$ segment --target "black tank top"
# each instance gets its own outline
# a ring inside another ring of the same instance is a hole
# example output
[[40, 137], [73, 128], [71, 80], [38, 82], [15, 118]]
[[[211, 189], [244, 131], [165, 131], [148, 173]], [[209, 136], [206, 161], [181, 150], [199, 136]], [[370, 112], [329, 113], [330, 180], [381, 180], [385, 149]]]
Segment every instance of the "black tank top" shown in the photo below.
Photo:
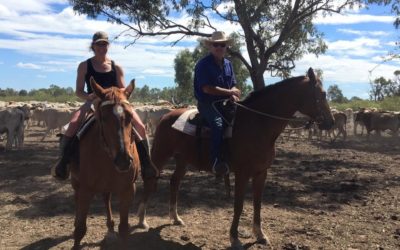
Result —
[[87, 72], [85, 76], [85, 81], [88, 95], [89, 94], [93, 92], [93, 91], [90, 85], [90, 77], [93, 76], [95, 80], [98, 84], [104, 88], [108, 88], [114, 86], [118, 86], [117, 83], [117, 75], [115, 66], [114, 61], [111, 61], [111, 71], [107, 72], [99, 72], [95, 71], [92, 64], [91, 59], [87, 59]]

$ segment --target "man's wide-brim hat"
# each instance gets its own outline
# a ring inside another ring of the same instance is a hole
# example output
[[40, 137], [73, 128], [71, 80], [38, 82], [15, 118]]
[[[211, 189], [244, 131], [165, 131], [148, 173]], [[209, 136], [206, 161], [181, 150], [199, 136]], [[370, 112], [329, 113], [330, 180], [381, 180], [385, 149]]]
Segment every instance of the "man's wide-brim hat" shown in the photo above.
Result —
[[229, 45], [231, 45], [233, 40], [226, 36], [226, 34], [222, 31], [216, 31], [212, 33], [211, 37], [203, 40], [203, 42], [205, 45], [209, 45], [215, 43], [226, 43]]

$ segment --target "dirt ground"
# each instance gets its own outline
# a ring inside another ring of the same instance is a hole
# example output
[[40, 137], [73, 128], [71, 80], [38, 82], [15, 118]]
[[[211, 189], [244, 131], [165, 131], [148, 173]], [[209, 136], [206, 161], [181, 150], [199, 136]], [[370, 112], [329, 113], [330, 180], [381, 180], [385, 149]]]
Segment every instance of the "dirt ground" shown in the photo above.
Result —
[[[263, 198], [262, 217], [264, 230], [268, 233], [273, 249], [293, 250], [318, 249], [400, 249], [400, 143], [398, 138], [373, 138], [367, 142], [365, 137], [350, 136], [346, 142], [339, 140], [333, 143], [326, 140], [321, 142], [302, 139], [279, 140], [277, 144], [277, 157], [269, 173]], [[0, 249], [70, 249], [73, 243], [71, 235], [73, 230], [74, 206], [70, 182], [59, 183], [53, 180], [49, 174], [50, 165], [55, 162], [58, 144], [55, 136], [47, 138], [44, 142], [39, 141], [44, 131], [37, 126], [26, 131], [25, 149], [0, 153]], [[131, 207], [129, 245], [131, 249], [227, 249], [229, 245], [229, 229], [233, 213], [233, 198], [226, 198], [223, 183], [217, 183], [212, 175], [204, 172], [190, 171], [182, 183], [180, 194], [179, 212], [187, 226], [172, 226], [168, 216], [169, 179], [173, 170], [171, 166], [164, 171], [159, 183], [158, 190], [149, 204], [148, 213], [149, 231], [144, 231], [135, 227], [138, 221], [136, 214], [142, 189], [142, 181], [137, 182], [137, 195]], [[83, 249], [116, 249], [115, 241], [106, 240], [105, 209], [99, 195], [92, 203], [88, 220], [88, 231], [82, 242]], [[241, 240], [247, 249], [271, 249], [256, 243], [252, 233], [252, 202], [249, 188], [239, 228]], [[118, 223], [118, 204], [113, 199], [114, 217]]]

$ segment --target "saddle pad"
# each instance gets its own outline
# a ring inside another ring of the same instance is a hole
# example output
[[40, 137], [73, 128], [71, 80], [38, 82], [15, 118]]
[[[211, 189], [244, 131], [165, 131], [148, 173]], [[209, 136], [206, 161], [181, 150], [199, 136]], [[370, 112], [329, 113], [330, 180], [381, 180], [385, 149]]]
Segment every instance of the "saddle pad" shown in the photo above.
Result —
[[190, 109], [181, 114], [180, 117], [172, 124], [172, 128], [189, 135], [195, 136], [196, 132], [196, 125], [191, 124], [188, 122], [187, 121], [190, 117], [194, 116], [199, 111], [196, 109]]
[[[179, 116], [179, 118], [172, 124], [172, 128], [173, 128], [179, 131], [192, 136], [196, 136], [196, 125], [189, 123], [188, 120], [193, 117], [198, 113], [198, 109], [189, 109]], [[232, 127], [230, 126], [225, 129], [224, 134], [224, 138], [231, 138], [232, 136]], [[201, 134], [202, 137], [208, 137], [209, 133], [205, 132], [204, 129], [209, 129], [207, 128], [203, 128], [203, 130]]]

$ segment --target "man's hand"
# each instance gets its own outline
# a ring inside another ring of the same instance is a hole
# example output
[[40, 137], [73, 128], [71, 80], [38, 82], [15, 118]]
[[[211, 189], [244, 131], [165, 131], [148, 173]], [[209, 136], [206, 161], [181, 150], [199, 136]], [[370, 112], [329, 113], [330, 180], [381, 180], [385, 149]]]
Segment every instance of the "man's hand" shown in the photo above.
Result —
[[234, 87], [230, 89], [231, 93], [231, 97], [234, 96], [238, 98], [239, 100], [241, 93], [241, 92], [238, 88]]
[[235, 95], [231, 95], [230, 97], [230, 101], [231, 100], [234, 102], [236, 102], [240, 100], [240, 98], [239, 97]]

